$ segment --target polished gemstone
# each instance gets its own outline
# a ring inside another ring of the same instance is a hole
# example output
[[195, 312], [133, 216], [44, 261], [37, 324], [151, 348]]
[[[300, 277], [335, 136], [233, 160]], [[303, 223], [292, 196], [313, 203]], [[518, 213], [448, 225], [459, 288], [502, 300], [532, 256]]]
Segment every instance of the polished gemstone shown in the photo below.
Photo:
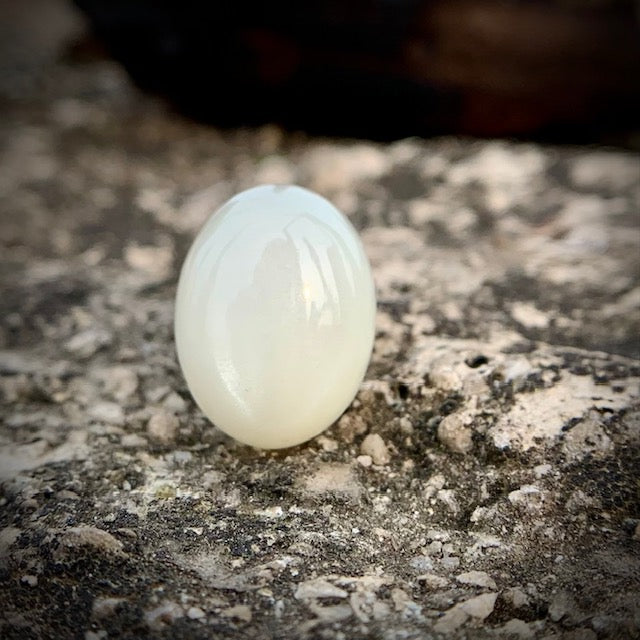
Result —
[[193, 243], [181, 271], [176, 300], [175, 333], [178, 356], [187, 384], [198, 405], [215, 425], [240, 442], [262, 448], [283, 448], [301, 443], [320, 433], [339, 417], [353, 399], [364, 376], [370, 358], [374, 336], [375, 292], [369, 264], [356, 231], [344, 215], [323, 197], [300, 187], [267, 185], [249, 189], [233, 197], [209, 218]]

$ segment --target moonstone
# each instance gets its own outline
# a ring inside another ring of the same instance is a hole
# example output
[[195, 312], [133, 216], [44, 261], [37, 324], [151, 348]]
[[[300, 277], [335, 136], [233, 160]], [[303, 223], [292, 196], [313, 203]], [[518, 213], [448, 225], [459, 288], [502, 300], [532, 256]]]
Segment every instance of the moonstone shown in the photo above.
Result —
[[182, 268], [176, 297], [175, 334], [178, 357], [189, 388], [200, 408], [217, 427], [244, 444], [270, 449], [293, 446], [310, 439], [332, 424], [351, 403], [365, 374], [373, 346], [375, 317], [375, 292], [370, 267], [357, 233], [345, 216], [323, 197], [298, 186], [266, 186], [249, 189], [230, 199], [210, 217], [194, 241]]

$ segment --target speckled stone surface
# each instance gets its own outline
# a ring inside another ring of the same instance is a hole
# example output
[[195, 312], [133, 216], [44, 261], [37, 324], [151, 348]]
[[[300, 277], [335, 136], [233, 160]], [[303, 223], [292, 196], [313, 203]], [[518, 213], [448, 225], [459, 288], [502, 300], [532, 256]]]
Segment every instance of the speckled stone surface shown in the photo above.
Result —
[[[640, 635], [640, 410], [639, 157], [615, 150], [545, 147], [501, 141], [406, 140], [385, 146], [360, 141], [312, 139], [273, 128], [223, 132], [186, 121], [135, 90], [112, 62], [69, 56], [65, 45], [83, 26], [62, 4], [42, 2], [38, 8], [45, 35], [26, 30], [2, 37], [0, 148], [0, 635], [4, 638], [343, 638], [588, 638], [628, 638]], [[374, 271], [379, 301], [375, 350], [367, 377], [354, 404], [330, 431], [298, 448], [270, 454], [238, 445], [207, 423], [190, 398], [176, 362], [172, 333], [173, 301], [180, 262], [204, 218], [232, 193], [262, 182], [294, 182], [321, 192], [345, 212], [361, 232]], [[32, 23], [12, 4], [13, 24]]]

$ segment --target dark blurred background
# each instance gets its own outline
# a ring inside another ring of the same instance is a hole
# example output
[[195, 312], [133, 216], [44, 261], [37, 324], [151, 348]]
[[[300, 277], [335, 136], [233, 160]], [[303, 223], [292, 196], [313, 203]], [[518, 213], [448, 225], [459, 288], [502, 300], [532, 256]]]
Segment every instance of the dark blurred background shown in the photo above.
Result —
[[272, 122], [311, 133], [363, 137], [384, 140], [414, 135], [459, 134], [482, 136], [508, 136], [557, 142], [610, 143], [637, 148], [640, 106], [640, 12], [634, 0], [344, 0], [197, 2], [190, 0], [74, 0], [88, 17], [95, 39], [76, 45], [86, 52], [100, 47], [120, 61], [141, 88], [167, 97], [182, 113], [221, 126], [255, 125]]

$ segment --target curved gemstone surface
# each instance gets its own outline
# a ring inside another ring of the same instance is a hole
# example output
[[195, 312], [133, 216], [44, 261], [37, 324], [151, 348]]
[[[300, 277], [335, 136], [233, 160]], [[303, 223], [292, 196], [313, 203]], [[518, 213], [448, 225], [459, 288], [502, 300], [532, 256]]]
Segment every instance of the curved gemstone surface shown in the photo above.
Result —
[[208, 219], [193, 243], [182, 268], [176, 297], [175, 334], [178, 357], [189, 388], [200, 408], [215, 425], [239, 441], [256, 447], [272, 449], [297, 445], [317, 435], [337, 419], [353, 399], [364, 376], [370, 357], [374, 338], [375, 292], [369, 264], [358, 235], [346, 217], [324, 198], [301, 187], [267, 185], [250, 189], [233, 197]]

